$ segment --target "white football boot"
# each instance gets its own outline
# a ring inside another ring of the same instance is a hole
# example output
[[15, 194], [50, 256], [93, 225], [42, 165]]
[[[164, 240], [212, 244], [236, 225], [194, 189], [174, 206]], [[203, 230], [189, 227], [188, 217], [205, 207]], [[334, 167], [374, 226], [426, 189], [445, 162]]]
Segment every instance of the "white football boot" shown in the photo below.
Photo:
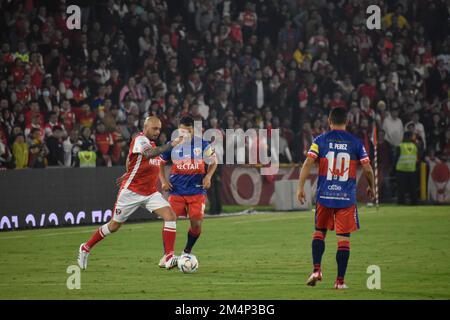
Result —
[[83, 247], [85, 244], [86, 243], [82, 243], [79, 248], [78, 260], [78, 264], [80, 268], [84, 270], [87, 268], [89, 252], [83, 249]]
[[178, 260], [178, 256], [173, 255], [169, 260], [166, 259], [166, 255], [162, 255], [164, 256], [160, 259], [158, 266], [159, 265], [160, 268], [165, 268], [169, 270], [177, 266]]
[[170, 259], [165, 262], [165, 268], [169, 270], [173, 268], [177, 267], [178, 263], [178, 258], [180, 257], [173, 255]]
[[162, 258], [160, 260], [158, 266], [161, 268], [165, 268], [166, 255], [164, 254]]
[[321, 281], [322, 279], [322, 273], [321, 271], [317, 271], [312, 273], [311, 274], [307, 281], [307, 285], [310, 286], [315, 286], [317, 281]]
[[334, 285], [334, 289], [341, 290], [345, 289], [349, 289], [349, 288], [343, 281], [341, 282], [335, 281]]

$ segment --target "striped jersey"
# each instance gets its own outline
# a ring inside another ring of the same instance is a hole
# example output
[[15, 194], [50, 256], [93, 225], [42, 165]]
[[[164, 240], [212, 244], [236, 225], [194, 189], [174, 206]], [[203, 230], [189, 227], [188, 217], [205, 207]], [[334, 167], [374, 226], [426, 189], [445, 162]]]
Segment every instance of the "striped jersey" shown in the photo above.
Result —
[[151, 141], [141, 132], [134, 137], [130, 145], [128, 157], [129, 164], [128, 165], [128, 169], [124, 179], [121, 185], [121, 189], [127, 189], [144, 196], [150, 195], [157, 192], [157, 185], [159, 178], [160, 165], [161, 161], [159, 156], [154, 158], [148, 159], [143, 155], [143, 151], [156, 147], [155, 143]]
[[315, 138], [308, 152], [307, 156], [314, 159], [319, 159], [319, 175], [317, 183], [317, 202], [326, 207], [331, 208], [346, 208], [351, 206], [356, 203], [356, 179], [358, 162], [363, 165], [370, 162], [368, 155], [362, 142], [351, 134], [343, 130], [332, 130]]
[[207, 172], [207, 168], [209, 161], [213, 161], [215, 157], [214, 151], [207, 141], [196, 137], [189, 142], [178, 145], [171, 150], [161, 154], [161, 160], [166, 161], [172, 160], [172, 164], [170, 172], [169, 180], [173, 187], [169, 194], [174, 195], [189, 195], [206, 194], [206, 191], [203, 187], [203, 179]]

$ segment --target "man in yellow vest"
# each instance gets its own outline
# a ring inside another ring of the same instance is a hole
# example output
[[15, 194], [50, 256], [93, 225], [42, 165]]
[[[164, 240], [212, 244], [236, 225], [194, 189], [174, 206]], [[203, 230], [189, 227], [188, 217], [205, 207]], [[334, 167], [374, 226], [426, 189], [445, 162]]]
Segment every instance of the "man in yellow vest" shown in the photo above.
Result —
[[85, 151], [80, 151], [78, 152], [79, 164], [80, 168], [85, 168], [96, 167], [96, 154], [94, 151], [88, 150], [83, 150]]
[[405, 132], [403, 142], [397, 148], [397, 156], [396, 167], [395, 167], [397, 175], [398, 203], [401, 204], [405, 204], [405, 194], [408, 193], [410, 198], [411, 204], [415, 205], [417, 201], [417, 177], [416, 173], [418, 153], [418, 149], [415, 143], [413, 143], [413, 133], [409, 132]]

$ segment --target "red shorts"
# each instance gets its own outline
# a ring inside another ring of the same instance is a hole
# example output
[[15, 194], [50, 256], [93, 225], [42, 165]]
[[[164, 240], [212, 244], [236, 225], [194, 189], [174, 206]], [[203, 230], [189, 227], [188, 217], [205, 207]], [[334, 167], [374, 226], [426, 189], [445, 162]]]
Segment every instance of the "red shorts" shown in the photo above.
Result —
[[359, 220], [358, 213], [356, 205], [346, 208], [329, 208], [325, 207], [318, 203], [316, 204], [315, 221], [315, 225], [316, 229], [321, 229], [334, 230], [336, 226], [336, 234], [340, 234], [351, 233], [358, 230], [360, 228], [359, 224]]
[[187, 195], [183, 196], [179, 195], [170, 195], [168, 199], [170, 205], [178, 217], [181, 216], [189, 216], [190, 219], [202, 220], [203, 218], [206, 202], [206, 196], [202, 194], [196, 195]]

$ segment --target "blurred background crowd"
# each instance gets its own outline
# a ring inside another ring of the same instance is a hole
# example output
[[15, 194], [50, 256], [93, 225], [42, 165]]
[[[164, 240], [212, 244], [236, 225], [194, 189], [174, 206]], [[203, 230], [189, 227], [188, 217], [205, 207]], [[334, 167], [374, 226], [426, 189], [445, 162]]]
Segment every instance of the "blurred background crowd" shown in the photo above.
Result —
[[[450, 42], [449, 31], [450, 1], [440, 0], [369, 0], [253, 0], [104, 0], [92, 1], [0, 0], [0, 168], [43, 168], [49, 166], [108, 166], [124, 164], [131, 139], [139, 131], [146, 116], [156, 115], [162, 120], [163, 128], [158, 144], [167, 142], [180, 117], [186, 115], [203, 122], [203, 129], [214, 128], [224, 133], [226, 129], [280, 129], [280, 160], [286, 163], [303, 162], [312, 140], [327, 129], [327, 116], [330, 108], [343, 107], [349, 111], [350, 123], [349, 130], [360, 138], [372, 154], [374, 149], [371, 133], [375, 125], [378, 129], [378, 162], [381, 172], [388, 176], [392, 173], [396, 149], [402, 141], [404, 133], [409, 130], [422, 158], [450, 160], [450, 106], [449, 99]], [[368, 30], [366, 8], [375, 3], [381, 8], [382, 30]], [[66, 8], [74, 3], [81, 7], [81, 30], [68, 30]]]

